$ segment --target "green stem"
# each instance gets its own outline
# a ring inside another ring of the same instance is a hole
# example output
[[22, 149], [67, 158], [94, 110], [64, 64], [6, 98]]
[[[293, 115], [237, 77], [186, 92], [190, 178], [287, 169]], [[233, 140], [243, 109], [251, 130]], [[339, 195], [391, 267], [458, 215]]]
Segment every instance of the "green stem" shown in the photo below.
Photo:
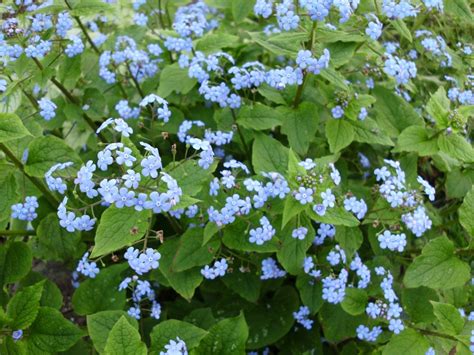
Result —
[[232, 116], [233, 118], [233, 122], [237, 129], [237, 131], [238, 133], [243, 146], [244, 146], [245, 153], [250, 164], [251, 162], [251, 152], [244, 138], [244, 136], [237, 122], [237, 118], [234, 109], [231, 109]]
[[0, 236], [29, 236], [36, 235], [36, 231], [32, 230], [0, 230]]
[[[78, 16], [73, 16], [73, 17], [78, 24], [81, 30], [85, 36], [87, 40], [93, 49], [97, 54], [101, 54], [100, 50], [98, 48], [93, 41], [84, 25]], [[71, 11], [72, 9], [72, 8], [68, 2], [69, 1], [65, 0], [65, 2], [67, 6]]]
[[0, 143], [0, 150], [4, 152], [4, 153], [22, 173], [30, 180], [53, 206], [58, 206], [59, 202], [56, 198], [44, 185], [38, 178], [28, 175], [25, 170], [22, 162], [18, 159], [16, 157], [3, 143]]
[[[302, 84], [298, 86], [294, 101], [293, 102], [293, 108], [297, 108], [300, 102], [304, 87], [308, 73], [306, 71], [303, 75], [303, 79]], [[310, 51], [312, 51], [315, 34], [317, 26], [317, 22], [313, 22], [310, 38], [308, 42], [306, 44], [306, 48]]]
[[[70, 102], [76, 105], [80, 105], [80, 101], [72, 95], [66, 87], [53, 76], [50, 80], [61, 92]], [[89, 126], [95, 133], [97, 129], [97, 127], [93, 120], [84, 112], [82, 115], [84, 119]], [[100, 131], [97, 135], [100, 141], [104, 143], [108, 142], [104, 135]], [[37, 59], [33, 57], [33, 60], [41, 71], [43, 71], [44, 67]]]

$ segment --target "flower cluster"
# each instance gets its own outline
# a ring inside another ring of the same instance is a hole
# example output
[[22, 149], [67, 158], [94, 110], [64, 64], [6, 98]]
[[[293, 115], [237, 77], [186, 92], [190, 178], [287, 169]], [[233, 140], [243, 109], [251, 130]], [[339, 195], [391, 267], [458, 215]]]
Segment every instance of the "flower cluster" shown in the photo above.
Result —
[[213, 280], [215, 278], [224, 276], [228, 268], [228, 265], [226, 260], [224, 259], [220, 259], [222, 260], [215, 261], [214, 265], [210, 268], [208, 264], [202, 269], [201, 270], [201, 274], [207, 279]]
[[11, 208], [12, 212], [11, 217], [17, 219], [27, 221], [33, 221], [38, 215], [35, 210], [39, 207], [37, 197], [33, 196], [27, 196], [24, 203], [20, 203], [12, 205]]

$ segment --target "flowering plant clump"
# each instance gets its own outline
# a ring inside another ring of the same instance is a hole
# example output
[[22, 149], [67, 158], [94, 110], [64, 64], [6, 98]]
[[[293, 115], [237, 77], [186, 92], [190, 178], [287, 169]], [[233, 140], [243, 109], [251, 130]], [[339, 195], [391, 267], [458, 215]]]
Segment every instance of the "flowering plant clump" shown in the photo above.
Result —
[[474, 149], [472, 145], [474, 116], [474, 88], [472, 28], [474, 17], [469, 0], [50, 0], [12, 0], [0, 5], [0, 280], [0, 354], [366, 354], [474, 354], [474, 280], [471, 269], [474, 252]]

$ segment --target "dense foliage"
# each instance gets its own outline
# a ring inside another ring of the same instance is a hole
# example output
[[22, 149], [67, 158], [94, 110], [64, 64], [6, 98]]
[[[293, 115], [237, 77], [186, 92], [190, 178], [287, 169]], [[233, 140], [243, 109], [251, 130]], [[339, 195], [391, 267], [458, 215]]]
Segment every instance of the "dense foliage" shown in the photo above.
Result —
[[473, 32], [474, 17], [468, 0], [139, 0], [131, 1], [71, 0], [12, 0], [1, 3], [0, 66], [0, 354], [244, 354], [474, 354], [473, 252], [474, 240], [474, 149], [471, 143], [474, 113]]

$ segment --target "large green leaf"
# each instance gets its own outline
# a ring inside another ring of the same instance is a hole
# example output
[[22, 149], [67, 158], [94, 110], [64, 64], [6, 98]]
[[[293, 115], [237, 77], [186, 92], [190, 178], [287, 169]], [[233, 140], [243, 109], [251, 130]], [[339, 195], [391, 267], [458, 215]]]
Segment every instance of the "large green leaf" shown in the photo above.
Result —
[[195, 290], [202, 282], [203, 278], [200, 272], [201, 267], [195, 267], [184, 271], [178, 272], [173, 269], [173, 261], [179, 247], [180, 243], [178, 238], [166, 240], [159, 249], [162, 256], [159, 269], [168, 281], [171, 287], [185, 299], [189, 300], [193, 297]]
[[7, 309], [7, 316], [11, 318], [13, 321], [11, 325], [13, 329], [26, 329], [31, 325], [37, 316], [40, 304], [40, 301], [42, 294], [44, 282], [40, 282], [32, 286], [26, 287], [15, 294], [8, 304]]
[[436, 289], [449, 289], [464, 285], [470, 278], [470, 269], [469, 265], [462, 261], [454, 255], [454, 245], [447, 237], [439, 237], [429, 242], [422, 250], [422, 255], [415, 258], [408, 268], [404, 278], [404, 283], [406, 287], [412, 288], [421, 286], [425, 286]]
[[280, 110], [275, 109], [265, 105], [256, 102], [253, 106], [243, 106], [240, 110], [237, 118], [237, 122], [241, 127], [257, 130], [264, 130], [273, 128], [281, 125], [283, 120], [283, 116]]
[[104, 350], [104, 354], [109, 355], [147, 355], [147, 350], [146, 345], [141, 340], [138, 330], [133, 326], [130, 323], [125, 316], [122, 316], [115, 324], [109, 333]]
[[421, 118], [411, 105], [407, 103], [404, 99], [397, 95], [391, 90], [381, 87], [375, 87], [374, 94], [377, 100], [374, 106], [375, 110], [377, 113], [376, 120], [380, 128], [392, 137], [398, 136], [403, 130], [412, 125], [423, 125], [423, 122]]
[[337, 152], [341, 150], [351, 144], [354, 139], [354, 130], [352, 125], [343, 118], [339, 119], [329, 119], [326, 123], [326, 137], [327, 137], [331, 152]]
[[299, 302], [297, 293], [292, 287], [284, 286], [277, 291], [271, 300], [267, 301], [260, 305], [251, 306], [245, 310], [245, 317], [249, 326], [249, 338], [247, 344], [247, 349], [257, 349], [273, 343], [282, 338], [291, 328], [294, 323], [293, 312], [297, 310]]
[[245, 347], [249, 334], [249, 330], [243, 314], [241, 313], [240, 315], [234, 318], [228, 318], [219, 322], [210, 328], [208, 333], [202, 340], [197, 350], [197, 353], [209, 355], [227, 355], [244, 353]]
[[41, 307], [36, 318], [29, 330], [28, 342], [28, 346], [32, 354], [40, 352], [49, 353], [54, 353], [67, 350], [73, 346], [83, 335], [82, 331], [72, 323], [63, 317], [63, 316], [57, 309], [46, 307]]
[[258, 135], [254, 141], [252, 153], [252, 161], [254, 168], [257, 173], [262, 172], [278, 172], [283, 173], [286, 171], [288, 164], [288, 148], [284, 147], [280, 142], [266, 135]]
[[469, 163], [474, 162], [474, 149], [471, 144], [468, 143], [465, 138], [457, 134], [451, 134], [447, 135], [440, 135], [438, 138], [438, 144], [441, 151], [445, 153], [451, 157], [455, 158], [463, 162]]
[[450, 304], [437, 302], [432, 301], [433, 308], [434, 314], [438, 321], [442, 331], [447, 333], [456, 335], [460, 333], [463, 329], [465, 323], [463, 318], [457, 308]]
[[95, 238], [95, 245], [91, 255], [94, 258], [116, 251], [130, 245], [136, 241], [143, 237], [148, 227], [150, 215], [150, 210], [137, 211], [132, 208], [119, 208], [111, 206], [103, 213], [99, 224], [97, 230]]
[[200, 342], [208, 333], [207, 331], [189, 323], [183, 321], [171, 319], [163, 322], [154, 327], [150, 334], [152, 354], [157, 354], [161, 351], [164, 351], [164, 346], [169, 343], [170, 340], [176, 340], [178, 337], [185, 342], [187, 349], [190, 350], [198, 346]]
[[126, 291], [118, 291], [118, 285], [125, 278], [121, 276], [121, 272], [125, 270], [128, 266], [125, 262], [124, 264], [113, 265], [101, 270], [99, 274], [94, 278], [88, 279], [80, 284], [79, 288], [75, 291], [72, 299], [73, 307], [76, 313], [82, 315], [87, 315], [96, 313], [100, 311], [109, 310], [118, 310], [122, 309], [126, 301]]
[[78, 248], [81, 238], [81, 236], [79, 232], [70, 233], [60, 226], [56, 213], [52, 213], [43, 218], [37, 228], [37, 237], [34, 241], [36, 250], [35, 251], [35, 255], [39, 253], [44, 259], [51, 260], [69, 260], [75, 257], [79, 253], [83, 251]]
[[3, 143], [12, 140], [24, 137], [30, 135], [30, 133], [23, 124], [20, 118], [16, 114], [8, 113], [0, 113], [0, 143]]
[[214, 256], [218, 249], [220, 244], [219, 240], [212, 241], [203, 246], [203, 230], [200, 228], [191, 228], [186, 231], [179, 239], [178, 247], [174, 256], [172, 263], [172, 268], [174, 272], [179, 272], [187, 270], [197, 266], [202, 266], [210, 263], [214, 258]]
[[425, 354], [429, 347], [428, 341], [420, 334], [412, 329], [408, 328], [397, 335], [393, 335], [389, 342], [383, 349], [382, 355], [397, 355], [401, 354], [408, 355], [414, 355]]
[[17, 281], [27, 275], [31, 268], [32, 262], [32, 254], [30, 248], [25, 243], [19, 242], [14, 242], [0, 247], [0, 284], [3, 285]]
[[436, 154], [438, 152], [438, 148], [437, 139], [432, 137], [431, 130], [427, 128], [420, 126], [410, 126], [403, 131], [398, 138], [397, 144], [396, 151], [417, 152], [420, 156], [424, 156]]
[[180, 68], [178, 64], [176, 63], [171, 65], [166, 66], [161, 73], [160, 78], [158, 91], [158, 95], [165, 98], [173, 92], [181, 94], [187, 94], [197, 83], [196, 79], [189, 78], [187, 69]]
[[281, 131], [288, 136], [290, 147], [297, 153], [303, 156], [307, 153], [310, 143], [314, 140], [316, 131], [317, 131], [319, 123], [319, 116], [317, 115], [318, 109], [313, 103], [305, 102], [300, 105], [297, 109], [289, 110], [291, 109], [281, 110], [285, 117], [283, 121], [282, 129]]
[[75, 163], [75, 167], [79, 167], [81, 164], [81, 160], [74, 150], [64, 143], [64, 141], [54, 136], [46, 136], [44, 137], [38, 137], [32, 140], [28, 147], [29, 151], [27, 161], [25, 166], [25, 170], [29, 175], [42, 178], [47, 171], [54, 165], [58, 163], [71, 162]]
[[249, 14], [252, 10], [255, 3], [255, 0], [233, 0], [232, 3], [232, 11], [233, 17], [236, 22], [242, 22]]
[[93, 314], [87, 316], [87, 327], [88, 333], [96, 349], [99, 353], [103, 353], [105, 348], [108, 336], [110, 332], [119, 319], [124, 316], [129, 323], [136, 329], [138, 329], [138, 325], [137, 320], [127, 315], [126, 311], [118, 310], [111, 310], [109, 311], [104, 311]]

